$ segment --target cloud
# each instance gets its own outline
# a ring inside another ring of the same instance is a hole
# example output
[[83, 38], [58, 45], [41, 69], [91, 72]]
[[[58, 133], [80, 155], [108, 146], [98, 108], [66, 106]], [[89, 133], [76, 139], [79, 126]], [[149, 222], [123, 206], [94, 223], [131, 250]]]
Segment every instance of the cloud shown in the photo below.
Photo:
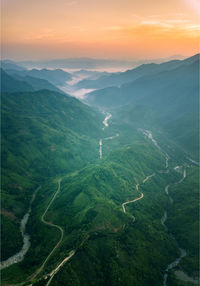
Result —
[[177, 21], [173, 19], [163, 21], [155, 20], [143, 20], [139, 23], [131, 26], [127, 26], [107, 27], [107, 30], [110, 34], [110, 38], [118, 40], [130, 41], [135, 42], [142, 42], [148, 39], [157, 40], [167, 39], [170, 41], [176, 39], [186, 39], [197, 38], [200, 31], [200, 25], [193, 24], [189, 21]]
[[144, 20], [146, 21], [141, 21], [141, 23], [139, 24], [144, 25], [157, 26], [167, 28], [171, 28], [174, 26], [168, 22], [161, 21], [151, 20]]
[[108, 27], [103, 27], [103, 30], [107, 30], [110, 31], [108, 30], [113, 31], [118, 31], [122, 29], [124, 27], [120, 26], [106, 26]]
[[78, 1], [74, 0], [75, 1], [70, 1], [65, 4], [68, 6], [76, 6], [78, 3]]
[[191, 20], [185, 19], [169, 19], [171, 20], [166, 20], [166, 22], [176, 24], [188, 23], [192, 21]]
[[200, 29], [200, 25], [198, 24], [194, 24], [188, 19], [169, 19], [163, 20], [154, 19], [150, 20], [143, 20], [137, 25], [140, 26], [145, 26], [151, 28], [153, 29], [151, 30], [159, 29], [157, 30], [167, 29], [172, 31], [181, 32], [186, 31], [184, 32], [194, 31], [198, 32]]

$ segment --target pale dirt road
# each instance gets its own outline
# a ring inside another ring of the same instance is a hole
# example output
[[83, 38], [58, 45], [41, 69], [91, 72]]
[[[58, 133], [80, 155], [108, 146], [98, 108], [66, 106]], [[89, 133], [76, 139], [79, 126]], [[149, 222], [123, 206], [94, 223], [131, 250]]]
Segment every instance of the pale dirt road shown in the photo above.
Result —
[[141, 199], [144, 197], [143, 193], [141, 193], [141, 196], [133, 200], [124, 202], [122, 205], [122, 210], [123, 208], [124, 213], [126, 213], [125, 206], [127, 204], [129, 204]]
[[51, 282], [55, 274], [59, 271], [60, 267], [62, 267], [75, 253], [75, 252], [73, 249], [66, 258], [47, 276], [50, 276], [50, 278], [46, 285], [46, 286], [50, 285]]
[[[127, 201], [123, 203], [122, 204], [122, 208], [124, 213], [126, 213], [125, 205], [136, 202], [138, 200], [142, 199], [144, 196], [142, 192], [140, 196], [140, 197], [134, 199], [134, 200]], [[142, 183], [144, 183], [148, 181], [151, 177], [155, 176], [155, 173], [154, 173], [150, 175], [145, 178]], [[136, 186], [136, 190], [139, 190], [139, 185], [137, 182]], [[135, 217], [133, 215], [133, 222], [135, 221]]]
[[55, 251], [59, 246], [63, 239], [64, 231], [60, 226], [47, 221], [45, 219], [46, 214], [50, 207], [54, 201], [56, 197], [60, 190], [60, 186], [61, 180], [60, 178], [58, 181], [58, 186], [57, 190], [50, 201], [46, 209], [42, 215], [41, 217], [41, 221], [45, 224], [49, 226], [57, 228], [60, 232], [60, 238], [56, 245], [55, 246], [46, 258], [41, 266], [33, 275], [29, 277], [28, 281], [29, 281], [35, 278], [43, 269], [50, 257]]

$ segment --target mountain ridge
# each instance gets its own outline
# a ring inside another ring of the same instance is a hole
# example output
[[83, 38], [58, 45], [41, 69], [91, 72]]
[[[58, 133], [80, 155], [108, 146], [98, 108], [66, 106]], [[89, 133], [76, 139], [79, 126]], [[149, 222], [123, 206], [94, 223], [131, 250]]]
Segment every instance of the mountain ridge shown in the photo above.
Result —
[[199, 59], [199, 54], [197, 54], [193, 56], [183, 60], [174, 60], [158, 64], [152, 63], [147, 64], [143, 64], [133, 69], [122, 72], [112, 74], [105, 77], [101, 77], [95, 81], [96, 80], [87, 80], [87, 79], [79, 82], [77, 86], [80, 88], [98, 88], [114, 86], [120, 87], [123, 84], [133, 81], [143, 76], [152, 74], [156, 74], [165, 70], [172, 70], [180, 66], [180, 65], [189, 64]]
[[9, 74], [2, 69], [1, 69], [0, 73], [1, 73], [0, 77], [1, 83], [1, 92], [6, 92], [10, 93], [22, 91], [22, 92], [29, 91], [35, 91], [44, 89], [48, 89], [54, 91], [56, 91], [60, 93], [64, 93], [64, 92], [46, 80], [29, 76], [21, 76], [15, 73], [12, 75]]

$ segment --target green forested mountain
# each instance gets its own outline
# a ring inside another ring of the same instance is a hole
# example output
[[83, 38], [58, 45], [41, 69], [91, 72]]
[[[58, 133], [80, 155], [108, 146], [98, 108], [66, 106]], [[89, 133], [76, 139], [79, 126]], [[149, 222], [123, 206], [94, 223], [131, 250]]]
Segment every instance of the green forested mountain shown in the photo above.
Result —
[[[2, 180], [1, 184], [2, 188], [2, 207], [19, 219], [23, 216], [27, 208], [27, 204], [36, 185], [57, 174], [66, 174], [82, 167], [88, 162], [95, 160], [97, 158], [96, 147], [98, 143], [96, 137], [100, 136], [101, 132], [100, 125], [101, 117], [86, 106], [75, 99], [59, 93], [48, 91], [40, 91], [38, 92], [24, 92], [1, 95], [1, 118], [2, 126], [1, 130], [2, 134], [1, 148], [2, 152]], [[5, 239], [12, 238], [7, 232]], [[8, 249], [7, 255], [3, 256], [3, 260], [10, 253]], [[12, 221], [13, 223], [17, 223], [17, 219]]]
[[[164, 71], [159, 73], [155, 75], [149, 75], [141, 77], [138, 79], [129, 83], [123, 85], [119, 88], [113, 87], [107, 88], [109, 89], [98, 90], [88, 94], [88, 102], [95, 104], [99, 106], [110, 108], [121, 105], [132, 103], [136, 104], [136, 103], [150, 106], [154, 106], [156, 104], [155, 108], [160, 108], [159, 104], [160, 104], [164, 101], [165, 106], [166, 104], [166, 109], [171, 109], [171, 106], [168, 104], [174, 104], [169, 101], [173, 98], [173, 101], [178, 101], [182, 95], [181, 93], [187, 87], [193, 91], [198, 87], [198, 80], [199, 74], [198, 70], [199, 66], [199, 59], [195, 57], [195, 61], [186, 65], [182, 65], [179, 67], [170, 71]], [[190, 98], [193, 101], [194, 96]], [[171, 91], [173, 93], [171, 96]], [[165, 94], [162, 93], [165, 91]]]
[[1, 82], [0, 80], [1, 88], [1, 92], [7, 92], [9, 93], [23, 91], [21, 92], [30, 91], [35, 91], [42, 90], [46, 89], [56, 91], [61, 93], [62, 91], [48, 81], [43, 79], [33, 77], [29, 76], [21, 76], [15, 73], [11, 75], [10, 75], [2, 69], [1, 70]]
[[0, 80], [1, 92], [10, 92], [27, 91], [33, 91], [33, 87], [28, 83], [24, 80], [25, 81], [20, 81], [16, 79], [11, 76], [9, 76], [2, 68], [1, 70], [1, 75]]
[[[161, 286], [167, 273], [167, 286], [188, 286], [197, 284], [198, 268], [198, 242], [199, 238], [198, 221], [198, 162], [191, 161], [189, 153], [197, 157], [198, 149], [198, 62], [192, 58], [170, 71], [165, 71], [139, 78], [133, 82], [122, 86], [103, 89], [89, 95], [88, 101], [94, 108], [62, 93], [50, 90], [7, 92], [1, 93], [1, 132], [2, 174], [1, 178], [2, 198], [1, 218], [2, 226], [2, 260], [6, 260], [21, 249], [23, 244], [20, 228], [20, 222], [28, 210], [29, 217], [25, 232], [30, 236], [30, 245], [24, 259], [2, 270], [2, 285], [59, 286], [63, 285], [78, 286], [102, 285], [117, 286]], [[194, 283], [178, 278], [176, 271], [183, 272]], [[178, 264], [168, 269], [168, 266], [179, 260]], [[172, 65], [179, 65], [180, 61], [175, 61]], [[182, 251], [186, 254], [181, 256]]]
[[71, 74], [60, 69], [51, 70], [49, 69], [35, 69], [19, 71], [15, 70], [8, 70], [7, 72], [11, 75], [17, 75], [21, 77], [32, 77], [42, 79], [47, 81], [53, 84], [53, 85], [60, 86], [64, 85], [67, 81], [71, 80], [72, 78]]
[[2, 69], [7, 70], [15, 70], [20, 71], [27, 70], [22, 66], [13, 61], [9, 60], [1, 60], [0, 63]]
[[119, 88], [113, 87], [92, 92], [93, 93], [88, 94], [87, 100], [90, 104], [104, 108], [119, 108], [117, 114], [121, 114], [123, 120], [132, 124], [140, 126], [141, 124], [147, 126], [152, 124], [162, 129], [166, 132], [194, 156], [198, 159], [198, 135], [199, 127], [198, 123], [199, 105], [199, 60], [192, 62], [192, 58], [185, 62], [187, 63], [171, 71], [167, 71], [153, 75], [142, 77], [129, 84], [123, 85]]
[[23, 81], [25, 81], [32, 86], [34, 91], [43, 90], [49, 90], [56, 91], [60, 93], [62, 93], [62, 91], [54, 85], [47, 80], [38, 78], [36, 77], [28, 76], [24, 76], [24, 77], [14, 74], [11, 76], [18, 80]]
[[77, 86], [80, 88], [93, 88], [100, 89], [108, 87], [114, 86], [118, 87], [126, 83], [131, 82], [141, 77], [150, 75], [155, 75], [161, 72], [166, 71], [170, 71], [179, 67], [182, 66], [190, 64], [197, 60], [199, 58], [199, 54], [187, 59], [180, 61], [182, 60], [174, 60], [167, 62], [166, 62], [159, 64], [149, 63], [151, 64], [144, 64], [137, 67], [133, 69], [125, 71], [125, 72], [114, 73], [110, 75], [105, 75], [96, 80], [90, 80], [86, 79], [79, 82]]
[[[182, 247], [183, 248], [187, 249], [188, 253], [181, 265], [184, 270], [189, 272], [191, 276], [197, 277], [199, 269], [197, 268], [199, 256], [196, 247], [199, 242], [199, 238], [198, 234], [199, 230], [198, 218], [199, 214], [198, 212], [197, 205], [199, 194], [199, 169], [195, 167], [187, 170], [188, 176], [185, 181], [178, 185], [174, 185], [171, 191], [172, 197], [174, 200], [174, 208], [171, 208], [169, 214], [168, 225], [172, 231], [174, 235], [176, 235], [177, 239]], [[184, 202], [187, 201], [187, 204]], [[177, 225], [177, 221], [179, 222]]]

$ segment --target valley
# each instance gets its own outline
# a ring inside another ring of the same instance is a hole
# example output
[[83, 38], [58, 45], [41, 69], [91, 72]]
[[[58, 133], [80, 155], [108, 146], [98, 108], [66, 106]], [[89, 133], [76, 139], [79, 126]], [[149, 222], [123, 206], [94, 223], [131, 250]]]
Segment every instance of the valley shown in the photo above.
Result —
[[20, 223], [20, 231], [22, 235], [23, 239], [23, 245], [20, 251], [14, 255], [10, 257], [6, 260], [1, 262], [0, 265], [0, 269], [3, 269], [8, 267], [15, 263], [17, 263], [23, 260], [30, 246], [30, 236], [25, 232], [26, 230], [26, 225], [28, 221], [31, 211], [31, 206], [34, 200], [37, 193], [41, 187], [40, 185], [34, 192], [31, 200], [30, 203], [28, 211], [24, 216]]
[[[182, 77], [177, 75], [182, 70], [183, 81], [196, 65], [196, 58], [192, 58], [188, 64], [187, 60], [158, 66], [144, 66], [126, 74], [104, 75], [105, 85], [120, 78], [120, 87], [109, 86], [85, 95], [82, 102], [62, 92], [56, 90], [63, 81], [76, 85], [77, 89], [85, 83], [70, 75], [58, 71], [53, 74], [45, 70], [41, 74], [37, 71], [24, 71], [19, 73], [41, 76], [44, 81], [48, 76], [56, 86], [54, 90], [31, 89], [19, 80], [19, 74], [9, 72], [9, 78], [16, 86], [16, 93], [7, 89], [1, 93], [2, 109], [2, 203], [5, 210], [15, 216], [8, 217], [2, 211], [2, 246], [4, 250], [1, 264], [2, 285], [7, 286], [11, 285], [58, 286], [62, 285], [77, 286], [103, 285], [142, 286], [181, 286], [198, 285], [198, 212], [199, 172], [196, 112], [197, 95], [196, 82], [191, 86], [188, 79], [188, 93], [180, 86]], [[176, 74], [176, 96], [171, 95], [171, 82]], [[98, 88], [99, 77], [86, 82], [85, 89], [93, 80]], [[13, 233], [16, 233], [16, 244], [12, 245]], [[165, 93], [164, 104], [159, 97]], [[166, 90], [166, 80], [169, 85], [168, 94]], [[188, 101], [187, 94], [194, 97]], [[190, 76], [197, 80], [193, 72]], [[155, 82], [159, 80], [157, 88]], [[194, 129], [191, 122], [195, 122]]]

